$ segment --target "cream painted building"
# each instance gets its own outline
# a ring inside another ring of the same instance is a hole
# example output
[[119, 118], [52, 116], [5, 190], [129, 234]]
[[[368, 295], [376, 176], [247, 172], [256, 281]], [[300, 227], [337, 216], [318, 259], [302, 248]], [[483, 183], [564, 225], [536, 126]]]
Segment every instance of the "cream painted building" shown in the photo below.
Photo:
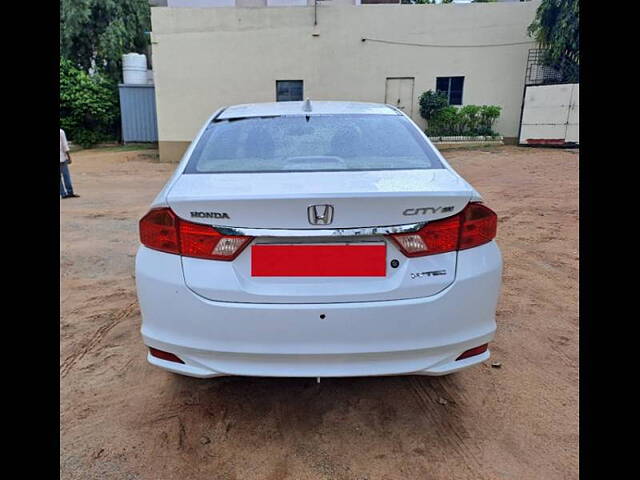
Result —
[[501, 105], [503, 111], [495, 128], [506, 138], [515, 138], [518, 134], [528, 50], [536, 46], [526, 32], [540, 1], [441, 5], [360, 4], [377, 0], [332, 0], [319, 2], [316, 10], [312, 0], [157, 0], [152, 10], [152, 42], [160, 153], [162, 161], [178, 161], [207, 117], [222, 106], [241, 103], [280, 101], [309, 97], [313, 100], [347, 100], [391, 103], [401, 108], [423, 127], [425, 123], [419, 114], [418, 97], [424, 91], [437, 88], [446, 91], [453, 104]]

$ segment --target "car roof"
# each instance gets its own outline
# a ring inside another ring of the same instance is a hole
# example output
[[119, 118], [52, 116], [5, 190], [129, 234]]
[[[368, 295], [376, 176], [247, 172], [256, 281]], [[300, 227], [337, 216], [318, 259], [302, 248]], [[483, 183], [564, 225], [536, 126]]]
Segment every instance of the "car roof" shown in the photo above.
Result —
[[274, 102], [266, 103], [257, 103], [236, 105], [225, 108], [216, 118], [216, 120], [240, 118], [269, 116], [290, 115], [312, 115], [335, 114], [373, 114], [396, 115], [400, 114], [396, 109], [384, 104], [360, 102], [334, 101], [316, 101], [310, 100], [311, 109], [304, 108], [305, 101]]

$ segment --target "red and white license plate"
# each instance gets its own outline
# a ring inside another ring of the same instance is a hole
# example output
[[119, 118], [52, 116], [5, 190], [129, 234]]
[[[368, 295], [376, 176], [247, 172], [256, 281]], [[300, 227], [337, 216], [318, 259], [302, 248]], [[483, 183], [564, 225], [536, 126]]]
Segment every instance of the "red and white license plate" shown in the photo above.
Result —
[[382, 243], [370, 244], [305, 244], [285, 245], [259, 244], [251, 247], [251, 276], [256, 277], [384, 277], [386, 273], [386, 245]]

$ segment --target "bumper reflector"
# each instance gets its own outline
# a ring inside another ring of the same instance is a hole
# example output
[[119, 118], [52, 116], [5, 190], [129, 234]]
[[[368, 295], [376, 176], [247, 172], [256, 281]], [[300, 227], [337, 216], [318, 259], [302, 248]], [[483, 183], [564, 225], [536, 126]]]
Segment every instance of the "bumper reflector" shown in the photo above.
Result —
[[488, 344], [483, 344], [483, 345], [470, 349], [462, 353], [456, 360], [461, 360], [470, 357], [478, 355], [484, 353], [488, 348]]
[[184, 364], [184, 362], [180, 358], [175, 355], [171, 353], [159, 350], [152, 347], [148, 347], [151, 355], [157, 358], [168, 361]]

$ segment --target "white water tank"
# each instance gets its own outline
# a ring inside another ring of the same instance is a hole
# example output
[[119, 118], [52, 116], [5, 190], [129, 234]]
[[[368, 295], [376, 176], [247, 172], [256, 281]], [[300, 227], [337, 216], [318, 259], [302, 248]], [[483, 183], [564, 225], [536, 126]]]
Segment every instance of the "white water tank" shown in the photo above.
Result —
[[123, 84], [135, 84], [139, 85], [148, 83], [147, 65], [146, 54], [129, 53], [122, 56], [123, 71]]

